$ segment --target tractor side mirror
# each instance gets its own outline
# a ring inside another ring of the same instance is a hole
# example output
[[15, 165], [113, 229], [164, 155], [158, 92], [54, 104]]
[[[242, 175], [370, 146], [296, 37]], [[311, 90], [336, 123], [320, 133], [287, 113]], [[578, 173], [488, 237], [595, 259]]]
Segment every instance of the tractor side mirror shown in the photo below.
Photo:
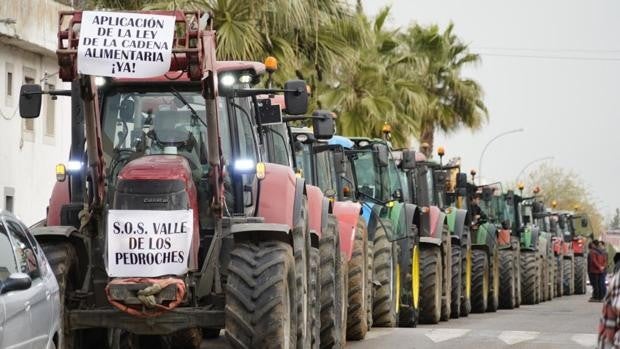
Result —
[[376, 153], [375, 160], [375, 164], [379, 167], [387, 167], [389, 163], [389, 151], [387, 145], [379, 143], [377, 144], [373, 144], [372, 149], [373, 147], [373, 151]]
[[589, 223], [587, 218], [582, 218], [581, 221], [581, 227], [586, 228], [589, 226]]
[[401, 167], [404, 170], [411, 170], [415, 169], [416, 164], [415, 157], [415, 151], [407, 149], [402, 152], [402, 156]]
[[313, 128], [313, 132], [315, 139], [328, 139], [332, 138], [335, 132], [335, 127], [333, 118], [331, 112], [323, 110], [319, 110], [312, 113], [313, 119], [312, 118]]
[[308, 94], [305, 81], [301, 80], [290, 80], [285, 83], [284, 88], [285, 92], [284, 96], [285, 96], [286, 113], [290, 115], [302, 115], [306, 113], [308, 108]]
[[6, 280], [0, 283], [0, 294], [4, 294], [13, 291], [25, 290], [31, 288], [32, 281], [29, 275], [24, 273], [12, 273]]
[[436, 188], [444, 188], [446, 184], [447, 178], [448, 175], [446, 170], [439, 170], [434, 172], [434, 177], [433, 175], [434, 183], [434, 184]]
[[41, 86], [37, 84], [25, 84], [21, 86], [20, 92], [19, 105], [20, 116], [27, 119], [32, 118], [37, 118], [40, 114], [41, 107], [42, 101], [42, 94], [43, 92]]
[[261, 124], [262, 125], [266, 125], [279, 124], [283, 122], [281, 108], [278, 104], [272, 104], [269, 98], [261, 99], [257, 100], [258, 106], [258, 112]]

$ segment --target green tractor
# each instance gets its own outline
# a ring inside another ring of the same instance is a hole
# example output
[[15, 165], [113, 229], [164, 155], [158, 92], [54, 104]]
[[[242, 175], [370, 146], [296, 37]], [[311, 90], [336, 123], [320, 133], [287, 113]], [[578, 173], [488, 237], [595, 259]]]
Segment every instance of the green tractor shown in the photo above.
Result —
[[497, 229], [497, 245], [499, 257], [499, 308], [506, 309], [512, 309], [520, 306], [520, 257], [520, 248], [519, 239], [517, 235], [518, 230], [515, 226], [515, 207], [518, 207], [519, 197], [514, 195], [513, 191], [504, 192], [500, 184], [495, 185], [499, 190], [488, 200], [484, 201], [488, 222], [493, 223]]
[[400, 166], [406, 180], [408, 190], [407, 199], [419, 207], [417, 222], [420, 236], [419, 252], [415, 254], [415, 261], [420, 274], [419, 279], [419, 289], [424, 290], [420, 297], [420, 309], [419, 316], [420, 322], [433, 324], [463, 315], [469, 314], [470, 275], [467, 271], [470, 265], [468, 237], [466, 228], [467, 210], [448, 206], [446, 187], [449, 171], [441, 165], [427, 160], [424, 154], [405, 149], [401, 154]]
[[533, 209], [533, 213], [535, 225], [539, 227], [540, 231], [539, 236], [539, 250], [541, 258], [541, 286], [539, 294], [541, 301], [545, 301], [552, 300], [556, 295], [554, 286], [558, 270], [553, 249], [553, 237], [554, 235], [551, 230], [551, 214], [545, 207], [543, 201], [535, 201], [532, 203]]
[[355, 144], [347, 153], [353, 164], [353, 170], [357, 179], [357, 192], [362, 202], [363, 217], [368, 221], [368, 235], [374, 249], [373, 260], [373, 281], [375, 285], [373, 292], [373, 325], [381, 327], [393, 327], [397, 325], [407, 327], [415, 326], [417, 320], [418, 274], [415, 266], [417, 239], [417, 230], [413, 222], [417, 206], [404, 202], [404, 190], [400, 175], [390, 151], [389, 143], [383, 140], [355, 137], [349, 139]]
[[480, 186], [470, 185], [470, 205], [472, 213], [472, 311], [477, 313], [486, 312], [494, 312], [498, 309], [499, 303], [499, 266], [500, 262], [499, 257], [499, 250], [497, 242], [497, 227], [495, 223], [490, 222], [488, 217], [492, 216], [493, 208], [493, 200], [495, 188], [491, 185], [486, 185]]

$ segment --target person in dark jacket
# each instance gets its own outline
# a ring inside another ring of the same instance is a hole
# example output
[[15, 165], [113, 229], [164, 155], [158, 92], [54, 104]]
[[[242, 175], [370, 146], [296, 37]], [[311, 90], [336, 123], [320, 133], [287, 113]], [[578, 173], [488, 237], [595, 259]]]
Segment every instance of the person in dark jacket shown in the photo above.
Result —
[[592, 260], [588, 272], [593, 274], [593, 280], [594, 280], [593, 286], [594, 292], [591, 301], [601, 301], [605, 295], [604, 284], [605, 286], [605, 275], [607, 263], [607, 260], [602, 250], [598, 241], [595, 241], [593, 249], [589, 253], [588, 258]]
[[596, 241], [594, 241], [589, 243], [588, 247], [587, 266], [588, 276], [593, 290], [592, 292], [592, 296], [588, 301], [593, 302], [597, 300], [599, 296], [599, 285], [598, 274], [596, 273], [597, 269], [594, 265], [595, 264], [594, 259], [595, 252], [596, 246]]
[[607, 276], [608, 255], [604, 241], [599, 241], [599, 250], [602, 256], [602, 265], [603, 267], [599, 281], [599, 300], [602, 301], [605, 296], [607, 292], [607, 283], [606, 285]]

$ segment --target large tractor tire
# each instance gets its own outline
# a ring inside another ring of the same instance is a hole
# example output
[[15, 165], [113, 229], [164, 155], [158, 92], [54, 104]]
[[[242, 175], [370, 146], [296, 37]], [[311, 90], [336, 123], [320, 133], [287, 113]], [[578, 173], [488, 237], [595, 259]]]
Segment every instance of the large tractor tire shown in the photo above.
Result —
[[500, 279], [500, 270], [499, 251], [495, 250], [491, 256], [490, 262], [489, 273], [489, 282], [490, 280], [488, 302], [486, 312], [496, 312], [499, 306]]
[[[367, 274], [366, 278], [367, 282], [367, 288], [366, 297], [367, 325], [368, 331], [370, 331], [373, 325], [373, 310], [374, 288], [374, 284], [373, 280], [374, 274], [374, 241], [368, 241], [367, 252], [366, 250], [367, 260]], [[367, 232], [366, 226], [364, 221], [364, 228]]]
[[[401, 257], [404, 262], [404, 270], [401, 270], [402, 277], [401, 284], [399, 313], [399, 327], [414, 327], [417, 325], [419, 304], [420, 286], [420, 247], [414, 239], [407, 238], [399, 241], [400, 250], [402, 254]], [[415, 232], [414, 236], [418, 236]]]
[[462, 293], [463, 289], [462, 284], [462, 251], [461, 246], [458, 240], [457, 242], [452, 244], [451, 253], [451, 311], [450, 318], [457, 318], [460, 316], [461, 308]]
[[574, 265], [575, 266], [574, 287], [575, 294], [586, 294], [586, 261], [584, 256], [575, 256], [575, 260]]
[[452, 275], [452, 256], [451, 258], [452, 250], [452, 246], [448, 225], [444, 223], [443, 230], [443, 239], [441, 248], [442, 256], [442, 291], [441, 312], [440, 321], [448, 321], [451, 314], [451, 309]]
[[105, 348], [107, 332], [100, 329], [73, 331], [68, 329], [68, 315], [67, 311], [77, 306], [72, 299], [71, 294], [80, 285], [79, 274], [79, 262], [76, 251], [73, 245], [66, 241], [40, 241], [40, 245], [58, 282], [60, 299], [60, 311], [63, 327], [63, 331], [60, 336], [58, 346], [59, 349]]
[[442, 291], [441, 286], [442, 278], [441, 251], [439, 246], [431, 245], [420, 245], [420, 270], [421, 274], [420, 279], [420, 294], [419, 317], [420, 322], [426, 324], [435, 324], [439, 322], [441, 314], [441, 305]]
[[474, 249], [472, 252], [472, 290], [471, 294], [472, 298], [472, 312], [477, 313], [484, 313], [487, 309], [489, 289], [489, 276], [490, 276], [488, 256], [486, 251], [479, 249]]
[[310, 278], [317, 276], [310, 273], [310, 251], [311, 247], [310, 236], [308, 229], [308, 221], [307, 200], [305, 197], [302, 202], [299, 221], [293, 230], [293, 251], [295, 262], [295, 271], [296, 281], [298, 322], [297, 323], [297, 347], [310, 348], [312, 339], [312, 323], [311, 319], [312, 305], [310, 303]]
[[535, 304], [537, 296], [538, 267], [537, 260], [537, 256], [535, 252], [521, 252], [520, 265], [522, 276], [521, 282], [522, 290], [522, 304], [530, 305]]
[[352, 257], [348, 264], [348, 305], [346, 338], [350, 340], [362, 340], [365, 336], [368, 329], [368, 322], [367, 318], [368, 314], [367, 308], [368, 304], [368, 295], [371, 291], [368, 287], [368, 280], [366, 279], [368, 271], [368, 259], [366, 254], [368, 251], [368, 236], [365, 228], [361, 229], [359, 225], [356, 229], [355, 238], [353, 245]]
[[575, 286], [574, 278], [575, 280], [574, 267], [573, 258], [565, 258], [562, 260], [563, 278], [563, 295], [574, 295], [574, 284]]
[[541, 261], [541, 293], [540, 291], [541, 297], [541, 302], [544, 302], [549, 300], [549, 296], [548, 281], [549, 277], [548, 264], [545, 256]]
[[297, 343], [298, 298], [294, 256], [290, 245], [280, 241], [267, 241], [255, 243], [247, 242], [237, 243], [230, 254], [231, 258], [228, 269], [225, 315], [226, 335], [231, 345], [236, 348], [295, 348]]
[[522, 300], [522, 280], [521, 282], [522, 274], [520, 262], [521, 252], [517, 245], [517, 249], [514, 253], [513, 257], [515, 273], [515, 282], [516, 286], [515, 297], [515, 308], [520, 307]]
[[499, 254], [500, 258], [500, 284], [499, 303], [499, 307], [503, 309], [513, 309], [515, 306], [517, 286], [516, 285], [516, 272], [514, 262], [514, 252], [509, 249], [505, 250], [501, 250]]
[[563, 258], [560, 256], [556, 256], [555, 260], [556, 276], [556, 293], [558, 297], [562, 297], [564, 294], [563, 280], [564, 280]]
[[461, 251], [462, 257], [462, 262], [461, 276], [462, 294], [460, 312], [460, 316], [467, 317], [472, 310], [471, 299], [472, 275], [472, 251], [470, 246], [466, 245], [464, 250]]
[[320, 271], [321, 287], [320, 291], [321, 295], [320, 302], [321, 306], [320, 311], [320, 348], [343, 348], [345, 343], [343, 342], [346, 323], [346, 303], [347, 305], [346, 284], [347, 280], [344, 272], [346, 268], [340, 248], [338, 222], [334, 216], [329, 215], [327, 228], [321, 237], [319, 249], [320, 255]]
[[310, 330], [311, 340], [311, 349], [320, 349], [321, 311], [321, 294], [320, 263], [320, 253], [318, 248], [312, 247], [310, 250], [310, 278], [309, 287], [310, 315], [309, 315], [311, 326]]
[[373, 280], [381, 284], [374, 289], [373, 302], [373, 326], [380, 327], [396, 327], [398, 320], [398, 308], [400, 285], [400, 277], [398, 265], [398, 245], [393, 243], [388, 240], [388, 230], [393, 229], [390, 221], [386, 220], [382, 220], [382, 224], [378, 224], [374, 238], [373, 271]]

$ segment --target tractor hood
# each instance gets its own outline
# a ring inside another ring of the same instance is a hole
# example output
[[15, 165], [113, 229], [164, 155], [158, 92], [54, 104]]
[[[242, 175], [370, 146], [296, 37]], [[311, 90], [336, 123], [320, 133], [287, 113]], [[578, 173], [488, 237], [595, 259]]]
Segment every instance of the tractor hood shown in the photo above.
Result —
[[138, 158], [128, 163], [119, 174], [118, 179], [123, 180], [151, 179], [156, 180], [182, 180], [186, 185], [186, 187], [191, 187], [190, 183], [192, 183], [191, 170], [188, 162], [184, 157], [175, 155], [151, 155]]

